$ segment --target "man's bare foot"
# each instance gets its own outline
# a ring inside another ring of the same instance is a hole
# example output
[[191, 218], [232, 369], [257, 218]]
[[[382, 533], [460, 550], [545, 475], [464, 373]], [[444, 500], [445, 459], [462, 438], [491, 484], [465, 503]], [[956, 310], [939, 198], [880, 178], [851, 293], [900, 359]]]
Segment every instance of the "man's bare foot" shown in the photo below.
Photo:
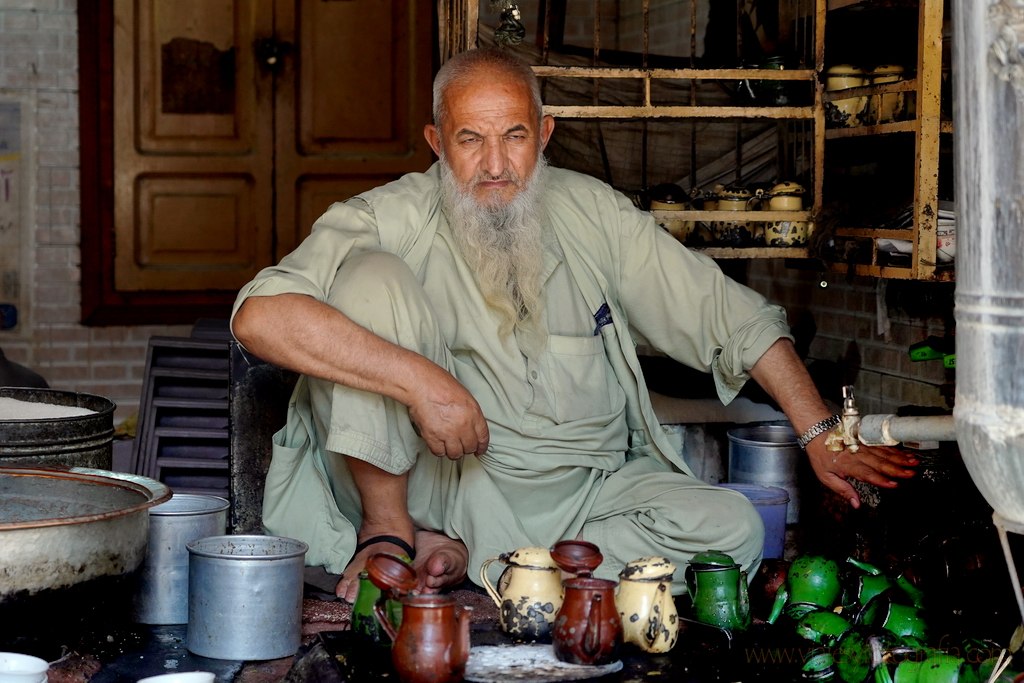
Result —
[[417, 554], [414, 564], [420, 579], [420, 590], [429, 593], [435, 593], [442, 589], [459, 583], [466, 577], [468, 562], [468, 550], [462, 542], [435, 531], [417, 530], [415, 536]]
[[[355, 554], [350, 561], [336, 587], [335, 592], [338, 597], [350, 603], [354, 603], [357, 597], [359, 584], [359, 573], [364, 569], [369, 558], [378, 553], [390, 553], [400, 557], [408, 555], [408, 549], [394, 543], [382, 541], [370, 544]], [[360, 544], [368, 540], [385, 535], [391, 535], [405, 540], [411, 536], [412, 532], [400, 533], [389, 532], [375, 533], [366, 529], [360, 529], [358, 540]], [[411, 542], [408, 547], [415, 547]]]

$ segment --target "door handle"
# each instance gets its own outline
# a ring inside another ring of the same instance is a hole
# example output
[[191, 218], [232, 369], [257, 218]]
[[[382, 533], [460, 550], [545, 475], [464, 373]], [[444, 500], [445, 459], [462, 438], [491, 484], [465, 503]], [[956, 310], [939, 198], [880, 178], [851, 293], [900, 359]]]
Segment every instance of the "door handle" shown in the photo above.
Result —
[[272, 37], [257, 40], [254, 46], [257, 62], [272, 71], [276, 71], [282, 67], [284, 57], [288, 55], [293, 49], [293, 44], [285, 41], [281, 41]]

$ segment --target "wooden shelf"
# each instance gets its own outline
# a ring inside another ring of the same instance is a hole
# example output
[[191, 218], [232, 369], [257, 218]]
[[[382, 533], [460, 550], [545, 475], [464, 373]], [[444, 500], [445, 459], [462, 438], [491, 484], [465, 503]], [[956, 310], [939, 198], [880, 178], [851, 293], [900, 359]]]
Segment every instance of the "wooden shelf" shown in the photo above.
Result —
[[762, 222], [787, 221], [809, 221], [813, 219], [812, 211], [781, 211], [761, 210], [739, 211], [715, 210], [690, 210], [677, 211], [654, 210], [650, 211], [658, 222], [691, 221], [706, 223], [716, 221], [739, 221]]
[[[913, 197], [907, 201], [913, 206], [913, 224], [905, 229], [874, 228], [849, 226], [836, 228], [836, 240], [855, 240], [871, 247], [870, 263], [832, 263], [829, 268], [836, 272], [883, 278], [949, 281], [954, 279], [955, 270], [952, 264], [938, 263], [936, 238], [939, 202], [940, 135], [953, 132], [953, 123], [942, 119], [941, 102], [944, 0], [919, 0], [916, 7], [918, 43], [916, 47], [917, 62], [913, 69], [907, 69], [915, 78], [884, 84], [863, 86], [824, 93], [824, 103], [851, 98], [863, 98], [901, 92], [912, 93], [915, 117], [907, 120], [848, 128], [828, 128], [825, 132], [826, 141], [841, 139], [902, 134], [913, 136], [913, 167]], [[894, 8], [869, 0], [828, 0], [828, 11], [859, 5], [878, 13], [877, 21], [884, 21], [886, 12]], [[883, 265], [893, 258], [880, 248], [878, 241], [885, 239], [908, 241], [912, 247], [912, 255], [902, 255], [899, 265]], [[863, 58], [867, 64], [872, 60], [870, 45], [865, 45]], [[829, 188], [828, 167], [826, 163], [824, 186], [826, 193]], [[837, 252], [843, 252], [843, 245], [837, 245]], [[853, 148], [850, 155], [855, 157], [857, 148]], [[829, 21], [842, 21], [838, 16]]]
[[649, 69], [599, 67], [533, 66], [534, 72], [542, 78], [636, 79], [644, 82], [644, 102], [637, 105], [545, 105], [545, 112], [557, 118], [627, 119], [636, 118], [672, 118], [814, 120], [816, 113], [816, 106], [718, 106], [655, 104], [651, 99], [651, 82], [658, 80], [703, 81], [728, 80], [746, 80], [817, 83], [817, 71], [810, 69]]
[[[853, 264], [854, 275], [887, 279], [912, 279], [917, 280], [922, 279], [916, 269], [911, 267], [893, 266], [885, 266], [866, 264]], [[950, 282], [955, 280], [955, 272], [952, 267], [935, 267], [928, 279], [932, 281], [939, 281]], [[842, 263], [831, 263], [828, 270], [836, 273], [849, 274], [851, 265]]]
[[865, 227], [864, 228], [848, 227], [840, 227], [836, 229], [836, 235], [847, 237], [874, 238], [890, 239], [911, 240], [915, 237], [913, 228], [893, 229], [885, 229]]
[[[830, 128], [826, 130], [826, 139], [833, 139], [891, 134], [898, 133], [918, 133], [919, 123], [916, 119], [872, 125], [847, 128]], [[939, 125], [939, 133], [953, 133], [953, 121], [942, 121]]]
[[780, 258], [809, 258], [809, 250], [805, 247], [744, 247], [740, 248], [730, 247], [696, 247], [693, 251], [698, 251], [712, 258], [729, 259]]
[[653, 119], [664, 118], [693, 119], [698, 118], [713, 119], [748, 119], [813, 120], [815, 116], [815, 107], [771, 106], [722, 106], [680, 105], [625, 105], [545, 105], [544, 112], [554, 117], [571, 118], [620, 119], [643, 118]]

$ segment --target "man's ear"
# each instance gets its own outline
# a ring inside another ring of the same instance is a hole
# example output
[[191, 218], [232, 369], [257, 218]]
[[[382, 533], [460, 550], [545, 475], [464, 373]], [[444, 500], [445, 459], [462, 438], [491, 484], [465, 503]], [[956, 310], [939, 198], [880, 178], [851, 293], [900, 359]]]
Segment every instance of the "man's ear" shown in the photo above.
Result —
[[433, 124], [427, 124], [424, 128], [424, 137], [436, 155], [440, 158], [441, 154], [440, 140], [440, 136], [436, 126]]
[[555, 122], [554, 118], [550, 115], [543, 115], [542, 120], [540, 133], [541, 143], [541, 150], [545, 149], [554, 130]]

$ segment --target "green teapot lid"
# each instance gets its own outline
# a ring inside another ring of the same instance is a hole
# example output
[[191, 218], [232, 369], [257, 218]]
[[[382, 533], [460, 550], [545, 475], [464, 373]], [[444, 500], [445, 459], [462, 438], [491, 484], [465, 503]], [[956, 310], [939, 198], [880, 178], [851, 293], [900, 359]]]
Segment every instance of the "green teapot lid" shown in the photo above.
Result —
[[718, 566], [725, 567], [733, 567], [738, 565], [733, 558], [725, 552], [716, 550], [708, 550], [695, 554], [689, 564]]

